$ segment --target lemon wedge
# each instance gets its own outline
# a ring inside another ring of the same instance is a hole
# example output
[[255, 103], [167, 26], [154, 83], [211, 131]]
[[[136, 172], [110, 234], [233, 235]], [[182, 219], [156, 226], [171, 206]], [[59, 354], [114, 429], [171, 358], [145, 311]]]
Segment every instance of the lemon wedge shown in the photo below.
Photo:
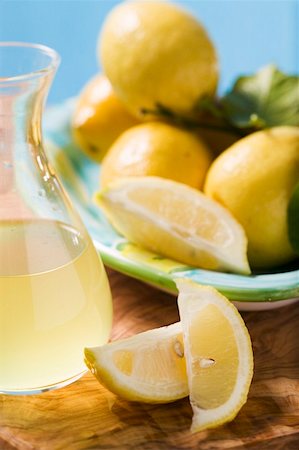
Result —
[[212, 287], [202, 286], [185, 279], [178, 279], [176, 283], [179, 291], [178, 303], [183, 333], [184, 351], [186, 362], [191, 404], [193, 411], [193, 418], [191, 431], [196, 432], [208, 428], [212, 428], [230, 421], [234, 418], [246, 401], [253, 374], [253, 355], [250, 337], [242, 318], [232, 303]]
[[85, 363], [98, 380], [114, 393], [127, 400], [151, 403], [164, 403], [174, 401], [189, 395], [193, 411], [192, 432], [200, 431], [232, 421], [246, 401], [253, 374], [253, 356], [250, 337], [242, 318], [231, 302], [213, 288], [200, 285], [185, 279], [177, 279], [176, 283], [179, 291], [178, 303], [181, 322], [148, 331], [98, 347], [85, 349]]
[[159, 177], [149, 176], [121, 179], [111, 184], [96, 195], [95, 199], [117, 231], [129, 240], [149, 250], [186, 264], [212, 270], [229, 271], [246, 274], [250, 273], [246, 252], [247, 248], [247, 238], [241, 226], [225, 208], [199, 191], [181, 183]]
[[188, 396], [188, 386], [182, 339], [181, 326], [179, 322], [168, 326], [150, 330], [122, 340], [117, 341], [98, 347], [85, 349], [85, 362], [93, 374], [112, 392], [130, 401], [139, 401], [151, 403], [164, 403], [173, 401]]

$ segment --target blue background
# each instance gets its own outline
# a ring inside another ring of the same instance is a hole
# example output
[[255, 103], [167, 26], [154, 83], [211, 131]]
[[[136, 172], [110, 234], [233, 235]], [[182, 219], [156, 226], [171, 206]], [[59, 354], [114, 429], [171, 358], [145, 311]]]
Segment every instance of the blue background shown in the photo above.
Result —
[[[298, 27], [299, 23], [298, 0], [186, 0], [177, 2], [197, 16], [207, 29], [217, 48], [221, 66], [220, 93], [228, 88], [236, 76], [242, 73], [251, 73], [267, 63], [274, 63], [287, 72], [294, 73], [299, 71]], [[121, 2], [114, 0], [9, 0], [0, 0], [0, 40], [15, 40], [43, 43], [56, 49], [62, 55], [62, 62], [50, 93], [49, 102], [59, 102], [66, 98], [77, 94], [89, 78], [99, 70], [96, 54], [96, 44], [99, 31], [105, 17], [112, 7]]]

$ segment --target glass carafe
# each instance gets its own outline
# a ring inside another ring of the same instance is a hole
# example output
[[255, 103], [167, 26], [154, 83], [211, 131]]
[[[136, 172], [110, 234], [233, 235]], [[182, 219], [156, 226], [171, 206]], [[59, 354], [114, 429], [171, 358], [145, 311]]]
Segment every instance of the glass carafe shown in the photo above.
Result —
[[112, 314], [111, 294], [103, 265], [84, 226], [48, 162], [42, 145], [41, 118], [45, 100], [52, 80], [59, 63], [59, 56], [55, 51], [45, 46], [22, 43], [0, 43], [0, 393], [13, 394], [37, 393], [63, 386], [79, 378], [85, 371], [83, 350], [85, 346], [96, 346], [107, 342], [111, 330]]

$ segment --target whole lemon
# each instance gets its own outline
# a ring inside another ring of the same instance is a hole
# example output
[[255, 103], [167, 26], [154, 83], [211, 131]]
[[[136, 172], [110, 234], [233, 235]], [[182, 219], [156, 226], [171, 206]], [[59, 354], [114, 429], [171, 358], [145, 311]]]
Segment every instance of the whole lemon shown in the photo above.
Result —
[[123, 131], [132, 126], [137, 124], [138, 122], [127, 110], [123, 104], [115, 94], [109, 81], [103, 74], [98, 74], [89, 81], [84, 88], [79, 96], [72, 119], [72, 127], [74, 140], [83, 151], [92, 159], [99, 162], [103, 157], [111, 145], [115, 140]]
[[228, 208], [239, 222], [243, 225], [248, 238], [248, 255], [250, 264], [254, 267], [267, 268], [290, 262], [295, 256], [288, 239], [287, 220], [287, 208], [293, 190], [299, 179], [299, 127], [282, 126], [254, 133], [240, 140], [225, 151], [215, 160], [209, 169], [204, 189], [207, 194]]
[[115, 142], [110, 149], [103, 161], [101, 169], [100, 182], [101, 186], [103, 187], [115, 180], [123, 177], [138, 176], [158, 176], [178, 181], [200, 189], [203, 185], [204, 179], [208, 168], [211, 162], [211, 156], [209, 151], [204, 144], [196, 135], [189, 131], [160, 122], [148, 122], [131, 128], [123, 133]]
[[116, 92], [130, 110], [139, 117], [143, 115], [144, 110], [153, 110], [160, 104], [177, 112], [189, 114], [196, 106], [198, 100], [204, 96], [214, 95], [217, 85], [218, 77], [217, 56], [213, 45], [207, 33], [201, 24], [191, 15], [172, 4], [162, 1], [149, 2], [129, 1], [119, 5], [108, 15], [99, 38], [99, 46], [98, 53], [105, 73], [111, 82]]

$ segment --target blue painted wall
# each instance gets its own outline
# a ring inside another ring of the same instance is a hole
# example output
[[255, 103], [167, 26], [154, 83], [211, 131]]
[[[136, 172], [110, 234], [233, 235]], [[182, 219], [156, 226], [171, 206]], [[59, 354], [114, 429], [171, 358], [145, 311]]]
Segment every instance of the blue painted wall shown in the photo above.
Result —
[[[299, 4], [297, 0], [186, 0], [176, 2], [184, 6], [201, 20], [209, 32], [218, 50], [221, 66], [221, 74], [220, 91], [227, 89], [235, 77], [241, 73], [251, 73], [261, 66], [270, 62], [277, 64], [283, 71], [299, 73], [299, 38], [298, 34], [299, 18]], [[96, 56], [96, 43], [98, 34], [105, 17], [112, 7], [121, 2], [113, 0], [0, 0], [0, 40], [17, 40], [43, 43], [56, 49], [62, 55], [62, 62], [51, 91], [49, 99], [51, 103], [61, 101], [66, 98], [77, 94], [84, 84], [99, 68]]]

